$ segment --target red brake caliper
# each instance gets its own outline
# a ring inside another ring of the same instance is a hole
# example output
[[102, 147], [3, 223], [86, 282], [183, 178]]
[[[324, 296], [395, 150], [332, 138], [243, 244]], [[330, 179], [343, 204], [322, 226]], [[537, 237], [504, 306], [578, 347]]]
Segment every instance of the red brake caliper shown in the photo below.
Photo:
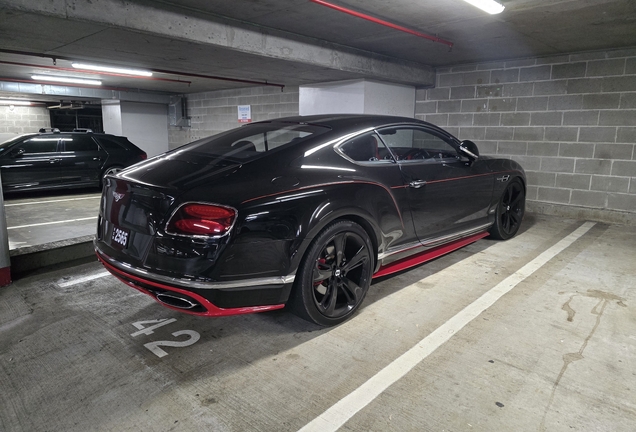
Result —
[[[326, 259], [324, 258], [319, 258], [318, 261], [319, 265], [322, 264], [326, 264]], [[323, 280], [319, 281], [314, 282], [314, 286], [319, 286], [317, 285], [323, 284], [321, 283], [325, 281]]]

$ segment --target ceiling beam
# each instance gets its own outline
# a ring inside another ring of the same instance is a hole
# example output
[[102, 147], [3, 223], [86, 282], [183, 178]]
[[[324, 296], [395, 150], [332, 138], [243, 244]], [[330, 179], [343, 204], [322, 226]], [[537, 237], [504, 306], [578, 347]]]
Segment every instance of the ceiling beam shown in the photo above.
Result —
[[[352, 73], [356, 76], [422, 87], [434, 86], [435, 81], [435, 70], [429, 66], [282, 31], [263, 27], [241, 21], [177, 7], [160, 2], [105, 0], [90, 2], [71, 0], [0, 0], [0, 8], [90, 23], [189, 42], [204, 46], [227, 49], [277, 60], [299, 63], [316, 67]], [[271, 77], [271, 81], [276, 81], [276, 77]]]

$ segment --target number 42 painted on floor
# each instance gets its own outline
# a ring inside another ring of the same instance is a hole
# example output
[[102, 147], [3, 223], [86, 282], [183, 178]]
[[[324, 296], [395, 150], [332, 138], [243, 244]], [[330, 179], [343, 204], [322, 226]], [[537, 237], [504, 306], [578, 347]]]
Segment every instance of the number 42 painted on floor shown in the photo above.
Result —
[[[162, 346], [176, 347], [183, 348], [194, 344], [200, 339], [200, 335], [198, 332], [191, 330], [181, 330], [172, 333], [172, 336], [177, 337], [183, 335], [187, 335], [190, 337], [183, 341], [157, 341], [144, 344], [144, 346], [156, 355], [161, 358], [169, 354], [159, 347]], [[177, 321], [174, 317], [169, 319], [162, 319], [139, 321], [131, 324], [139, 331], [130, 334], [134, 337], [141, 335], [152, 335], [156, 329]]]

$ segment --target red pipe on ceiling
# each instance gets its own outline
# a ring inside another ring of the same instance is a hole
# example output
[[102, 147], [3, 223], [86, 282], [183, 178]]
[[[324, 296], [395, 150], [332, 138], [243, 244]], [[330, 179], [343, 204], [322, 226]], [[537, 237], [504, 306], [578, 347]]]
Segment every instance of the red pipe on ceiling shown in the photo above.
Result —
[[400, 31], [420, 37], [425, 39], [444, 44], [452, 48], [454, 43], [441, 38], [416, 31], [372, 16], [359, 12], [340, 6], [321, 0], [310, 0], [311, 2], [322, 5], [347, 14], [370, 21], [374, 23], [378, 24]]

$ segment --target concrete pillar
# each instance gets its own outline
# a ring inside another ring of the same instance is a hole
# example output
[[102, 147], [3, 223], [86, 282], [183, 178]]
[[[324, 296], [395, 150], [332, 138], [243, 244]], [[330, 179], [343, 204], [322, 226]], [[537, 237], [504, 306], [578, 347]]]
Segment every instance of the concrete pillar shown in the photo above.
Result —
[[160, 104], [129, 102], [116, 100], [102, 100], [102, 114], [105, 133], [127, 137], [133, 143], [145, 151], [149, 157], [165, 152], [169, 149], [168, 136], [168, 105]]
[[118, 100], [101, 100], [102, 109], [102, 113], [104, 132], [109, 134], [118, 135], [122, 135], [123, 128], [122, 127], [121, 102]]
[[397, 84], [374, 81], [364, 80], [352, 80], [300, 86], [299, 95], [299, 115], [332, 114], [340, 113], [351, 114], [379, 114], [415, 117], [415, 87]]
[[11, 283], [11, 273], [10, 266], [11, 266], [7, 226], [6, 219], [2, 187], [1, 178], [0, 179], [0, 287], [6, 286]]

